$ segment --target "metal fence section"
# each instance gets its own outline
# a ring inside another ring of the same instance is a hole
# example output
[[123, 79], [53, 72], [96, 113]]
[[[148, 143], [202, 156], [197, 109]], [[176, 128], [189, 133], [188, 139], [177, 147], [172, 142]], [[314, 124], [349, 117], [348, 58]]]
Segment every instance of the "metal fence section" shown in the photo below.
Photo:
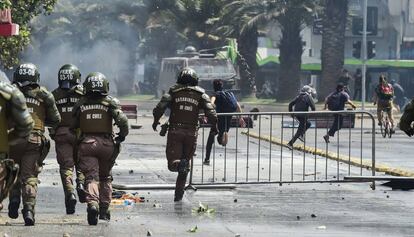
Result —
[[[212, 146], [209, 165], [202, 163], [206, 157], [206, 148], [210, 130], [210, 126], [200, 126], [197, 149], [192, 165], [190, 177], [190, 185], [232, 184], [277, 183], [333, 182], [347, 182], [343, 177], [353, 175], [370, 175], [375, 176], [375, 120], [372, 114], [364, 111], [319, 111], [317, 112], [278, 112], [219, 114], [220, 120], [225, 122], [225, 128], [229, 127], [228, 138], [228, 144], [224, 146], [218, 144], [216, 135]], [[294, 145], [294, 149], [290, 150], [286, 145], [296, 132], [298, 124], [296, 116], [303, 116], [312, 124], [303, 137], [302, 141], [298, 139]], [[334, 137], [330, 137], [330, 142], [326, 143], [323, 137], [331, 126], [336, 115], [344, 119], [343, 127], [337, 131]], [[243, 128], [236, 125], [240, 118], [244, 118], [248, 126]], [[233, 120], [225, 120], [226, 116], [232, 116]]]

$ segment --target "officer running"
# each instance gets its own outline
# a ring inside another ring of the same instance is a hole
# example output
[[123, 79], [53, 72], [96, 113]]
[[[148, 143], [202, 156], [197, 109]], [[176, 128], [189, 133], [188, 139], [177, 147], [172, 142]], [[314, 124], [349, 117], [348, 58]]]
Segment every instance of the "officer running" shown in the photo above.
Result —
[[197, 144], [199, 110], [202, 108], [217, 135], [217, 117], [215, 109], [208, 96], [202, 88], [198, 87], [198, 77], [195, 71], [190, 68], [184, 68], [178, 75], [177, 84], [171, 87], [168, 93], [163, 96], [153, 111], [154, 120], [152, 126], [155, 132], [160, 119], [168, 107], [171, 111], [169, 122], [169, 127], [167, 140], [166, 153], [168, 164], [168, 169], [172, 172], [178, 172], [176, 183], [174, 202], [182, 200], [184, 194], [184, 190], [188, 172], [190, 171], [190, 161], [192, 160]]
[[37, 68], [34, 64], [28, 63], [17, 67], [14, 73], [13, 83], [16, 84], [25, 96], [28, 109], [34, 121], [34, 127], [28, 138], [25, 142], [10, 146], [10, 156], [20, 167], [19, 180], [10, 192], [8, 211], [9, 217], [13, 219], [18, 218], [18, 211], [20, 204], [20, 196], [22, 197], [23, 203], [22, 213], [26, 226], [31, 226], [35, 224], [35, 209], [37, 190], [38, 178], [41, 168], [50, 148], [50, 143], [44, 134], [46, 126], [51, 127], [52, 131], [57, 127], [61, 119], [53, 96], [46, 88], [39, 86], [40, 76]]
[[[59, 87], [52, 92], [54, 97], [62, 119], [58, 127], [54, 133], [55, 146], [58, 163], [60, 167], [60, 174], [65, 196], [65, 205], [67, 214], [75, 214], [76, 198], [72, 177], [76, 161], [74, 154], [74, 148], [76, 145], [77, 139], [75, 134], [70, 131], [70, 126], [73, 120], [72, 113], [73, 106], [77, 103], [83, 94], [83, 89], [82, 85], [79, 85], [81, 81], [81, 74], [78, 68], [74, 65], [70, 64], [66, 64], [61, 67], [58, 73], [58, 81]], [[84, 183], [84, 176], [77, 170], [78, 195], [81, 202], [85, 202], [85, 195], [82, 187]]]
[[[87, 205], [87, 220], [90, 225], [97, 225], [98, 221], [98, 217], [103, 220], [110, 220], [110, 213], [109, 208], [112, 196], [112, 181], [111, 170], [119, 153], [120, 143], [124, 141], [129, 132], [128, 127], [128, 119], [121, 110], [119, 101], [115, 98], [108, 96], [109, 90], [109, 83], [103, 73], [95, 72], [88, 75], [83, 85], [85, 90], [85, 96], [73, 107], [73, 114], [74, 120], [71, 129], [75, 130], [80, 129], [80, 137], [77, 155], [79, 160], [79, 167], [81, 171], [85, 176], [86, 199]], [[113, 134], [113, 120], [120, 130], [115, 139]]]
[[[9, 146], [15, 144], [25, 142], [33, 127], [33, 121], [27, 109], [24, 96], [18, 89], [7, 82], [0, 80], [0, 211], [3, 207], [2, 202], [8, 195], [10, 189], [15, 182], [18, 174], [18, 165], [14, 163], [14, 161], [8, 157], [9, 151]], [[8, 129], [12, 127], [12, 131]]]

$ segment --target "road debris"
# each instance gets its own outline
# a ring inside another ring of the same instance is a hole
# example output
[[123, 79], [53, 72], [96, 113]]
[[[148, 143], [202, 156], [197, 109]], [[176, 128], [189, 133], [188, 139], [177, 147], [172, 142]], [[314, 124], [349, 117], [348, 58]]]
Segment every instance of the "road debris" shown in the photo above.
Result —
[[147, 232], [147, 236], [152, 236], [152, 233], [149, 229]]
[[144, 196], [140, 196], [139, 193], [128, 193], [121, 191], [116, 191], [112, 193], [112, 196], [113, 198], [111, 202], [112, 205], [121, 205], [128, 206], [133, 205], [136, 203], [142, 203], [146, 202], [146, 198]]
[[193, 233], [197, 232], [198, 229], [197, 225], [188, 230], [188, 232]]
[[211, 214], [215, 212], [215, 209], [209, 208], [208, 205], [205, 205], [200, 202], [199, 201], [199, 206], [198, 208], [194, 208], [193, 207], [192, 212], [200, 214], [202, 213], [207, 214]]

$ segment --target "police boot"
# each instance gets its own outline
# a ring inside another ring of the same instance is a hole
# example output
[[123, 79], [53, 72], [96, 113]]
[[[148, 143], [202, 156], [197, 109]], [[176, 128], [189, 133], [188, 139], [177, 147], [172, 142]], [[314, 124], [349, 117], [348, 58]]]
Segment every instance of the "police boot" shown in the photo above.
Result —
[[175, 192], [174, 201], [177, 202], [182, 200], [184, 194], [184, 190], [187, 177], [188, 172], [183, 172], [179, 173], [176, 181], [176, 185]]
[[86, 203], [86, 193], [85, 188], [83, 183], [77, 183], [77, 185], [76, 189], [78, 196], [80, 204], [81, 203]]
[[178, 202], [182, 200], [184, 193], [184, 189], [177, 189], [176, 187], [175, 191], [174, 202]]
[[188, 172], [188, 168], [189, 162], [187, 159], [181, 159], [178, 165], [177, 170], [179, 174], [187, 173]]
[[109, 204], [100, 204], [99, 211], [99, 219], [104, 220], [105, 220], [109, 221], [111, 217], [109, 208]]
[[68, 193], [68, 195], [66, 195], [65, 200], [66, 214], [74, 214], [75, 212], [75, 208], [77, 201], [74, 193]]
[[10, 198], [8, 208], [8, 216], [13, 219], [17, 219], [19, 215], [18, 212], [18, 211], [20, 204], [20, 197], [16, 197], [18, 198]]
[[35, 222], [35, 220], [34, 207], [30, 205], [25, 205], [23, 209], [22, 210], [23, 217], [25, 224], [25, 226], [34, 226]]
[[88, 224], [91, 225], [97, 225], [98, 221], [99, 207], [97, 203], [89, 203], [87, 209], [87, 216]]

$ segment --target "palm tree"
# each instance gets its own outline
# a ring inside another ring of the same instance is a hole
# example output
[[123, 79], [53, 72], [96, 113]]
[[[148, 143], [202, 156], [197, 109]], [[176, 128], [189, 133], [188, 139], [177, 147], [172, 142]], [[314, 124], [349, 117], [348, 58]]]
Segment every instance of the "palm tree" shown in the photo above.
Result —
[[322, 74], [321, 83], [322, 87], [320, 87], [319, 99], [323, 100], [335, 86], [336, 82], [339, 77], [344, 64], [344, 56], [345, 40], [344, 42], [348, 7], [348, 0], [343, 0], [339, 1], [335, 0], [325, 0], [324, 3], [323, 29], [322, 38], [322, 50], [321, 54]]
[[254, 97], [256, 85], [256, 76], [258, 67], [256, 59], [258, 44], [258, 26], [254, 24], [248, 27], [243, 28], [254, 15], [254, 11], [251, 6], [247, 6], [246, 1], [239, 1], [227, 0], [220, 16], [220, 21], [216, 22], [218, 26], [216, 32], [230, 38], [235, 38], [237, 42], [237, 51], [238, 49], [237, 63], [239, 68], [240, 78], [240, 83], [241, 95], [244, 97]]
[[279, 58], [280, 62], [280, 67], [279, 90], [277, 94], [277, 100], [290, 100], [300, 86], [300, 75], [301, 57], [303, 50], [302, 38], [300, 34], [305, 25], [310, 22], [313, 10], [317, 1], [305, 0], [269, 0], [265, 1], [259, 0], [252, 0], [250, 1], [235, 1], [230, 4], [239, 4], [238, 9], [233, 13], [241, 19], [244, 19], [241, 34], [247, 32], [260, 24], [268, 24], [272, 22], [282, 29], [282, 37], [279, 44], [280, 54]]

